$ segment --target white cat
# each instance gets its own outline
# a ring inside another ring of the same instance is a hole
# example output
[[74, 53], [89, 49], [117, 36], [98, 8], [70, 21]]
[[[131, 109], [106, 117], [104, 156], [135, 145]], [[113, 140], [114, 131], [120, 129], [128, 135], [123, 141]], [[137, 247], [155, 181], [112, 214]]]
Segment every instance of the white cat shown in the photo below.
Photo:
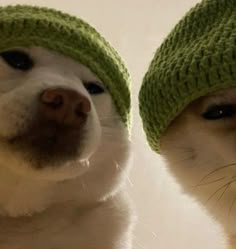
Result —
[[224, 90], [218, 91], [197, 100], [192, 103], [174, 120], [161, 139], [161, 154], [166, 158], [168, 166], [173, 174], [179, 181], [182, 185], [185, 191], [199, 200], [219, 222], [223, 225], [224, 229], [229, 237], [230, 248], [236, 249], [236, 87]]
[[66, 57], [39, 47], [19, 48], [0, 53], [0, 226], [0, 249], [129, 249], [131, 245], [132, 216], [129, 206], [129, 202], [121, 188], [128, 169], [129, 144], [127, 130], [113, 104], [111, 97], [104, 87], [102, 82], [84, 66]]

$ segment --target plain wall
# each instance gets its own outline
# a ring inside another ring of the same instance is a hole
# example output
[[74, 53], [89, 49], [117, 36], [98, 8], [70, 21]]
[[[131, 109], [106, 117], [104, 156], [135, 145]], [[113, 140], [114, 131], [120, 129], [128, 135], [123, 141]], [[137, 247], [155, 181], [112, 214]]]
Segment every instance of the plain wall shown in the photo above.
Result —
[[160, 158], [151, 151], [146, 144], [139, 117], [137, 107], [137, 97], [142, 78], [155, 51], [168, 33], [189, 8], [193, 6], [199, 0], [82, 0], [0, 0], [0, 5], [25, 3], [37, 5], [53, 7], [78, 16], [84, 19], [96, 28], [108, 39], [121, 55], [125, 61], [131, 73], [133, 84], [133, 108], [134, 112], [133, 131], [133, 143], [134, 164], [132, 172], [127, 180], [129, 187], [129, 192], [135, 203], [137, 209], [138, 221], [135, 231], [134, 244], [134, 249], [198, 249], [202, 248], [207, 249], [223, 249], [224, 240], [221, 234], [220, 228], [201, 210], [197, 204], [182, 194], [179, 187], [165, 169], [164, 165]]

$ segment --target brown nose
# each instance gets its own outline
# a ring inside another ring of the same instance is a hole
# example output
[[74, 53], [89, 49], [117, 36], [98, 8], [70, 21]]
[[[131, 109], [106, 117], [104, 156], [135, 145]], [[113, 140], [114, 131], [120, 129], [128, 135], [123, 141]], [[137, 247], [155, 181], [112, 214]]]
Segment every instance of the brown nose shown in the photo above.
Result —
[[75, 91], [61, 88], [55, 89], [48, 89], [43, 92], [40, 96], [40, 111], [43, 116], [48, 120], [55, 122], [56, 124], [70, 126], [74, 127], [78, 127], [86, 121], [87, 115], [91, 111], [91, 106], [90, 102], [86, 97]]

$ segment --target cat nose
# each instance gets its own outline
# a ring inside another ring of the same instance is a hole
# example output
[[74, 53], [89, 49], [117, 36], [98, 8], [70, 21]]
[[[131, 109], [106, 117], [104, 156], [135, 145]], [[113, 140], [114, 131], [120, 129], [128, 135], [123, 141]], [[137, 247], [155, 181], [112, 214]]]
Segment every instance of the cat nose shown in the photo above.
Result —
[[54, 122], [59, 125], [64, 125], [74, 127], [80, 127], [86, 120], [89, 113], [91, 109], [91, 104], [88, 98], [74, 90], [67, 89], [61, 88], [54, 89], [47, 89], [41, 94], [39, 99], [40, 103], [40, 112], [46, 119]]

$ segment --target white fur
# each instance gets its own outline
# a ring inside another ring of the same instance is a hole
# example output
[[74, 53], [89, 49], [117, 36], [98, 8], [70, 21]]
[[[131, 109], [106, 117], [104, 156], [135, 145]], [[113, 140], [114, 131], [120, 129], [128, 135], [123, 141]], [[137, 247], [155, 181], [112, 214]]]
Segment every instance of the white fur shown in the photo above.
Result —
[[[110, 95], [106, 92], [100, 95], [90, 96], [82, 84], [85, 81], [101, 81], [84, 66], [64, 56], [38, 47], [26, 49], [21, 49], [30, 54], [36, 64], [30, 72], [23, 72], [12, 69], [0, 58], [0, 189], [0, 249], [35, 249], [39, 248], [50, 249], [130, 249], [131, 216], [127, 199], [122, 192], [121, 187], [128, 169], [129, 142], [127, 132], [112, 102]], [[61, 87], [74, 90], [84, 95], [90, 100], [92, 107], [86, 123], [86, 141], [82, 146], [82, 152], [79, 157], [69, 161], [64, 165], [49, 165], [43, 169], [37, 170], [33, 168], [34, 158], [29, 161], [24, 158], [30, 152], [25, 151], [23, 156], [21, 152], [12, 150], [4, 140], [15, 135], [26, 129], [32, 120], [37, 108], [39, 92], [51, 87]]]
[[187, 107], [173, 122], [167, 130], [161, 140], [161, 152], [164, 156], [171, 171], [181, 184], [186, 192], [194, 197], [201, 202], [203, 206], [207, 208], [210, 214], [221, 223], [229, 239], [229, 248], [236, 249], [236, 117], [211, 121], [205, 120], [202, 116], [209, 106], [217, 104], [236, 104], [236, 88], [232, 89], [222, 90], [205, 97], [199, 99]]

